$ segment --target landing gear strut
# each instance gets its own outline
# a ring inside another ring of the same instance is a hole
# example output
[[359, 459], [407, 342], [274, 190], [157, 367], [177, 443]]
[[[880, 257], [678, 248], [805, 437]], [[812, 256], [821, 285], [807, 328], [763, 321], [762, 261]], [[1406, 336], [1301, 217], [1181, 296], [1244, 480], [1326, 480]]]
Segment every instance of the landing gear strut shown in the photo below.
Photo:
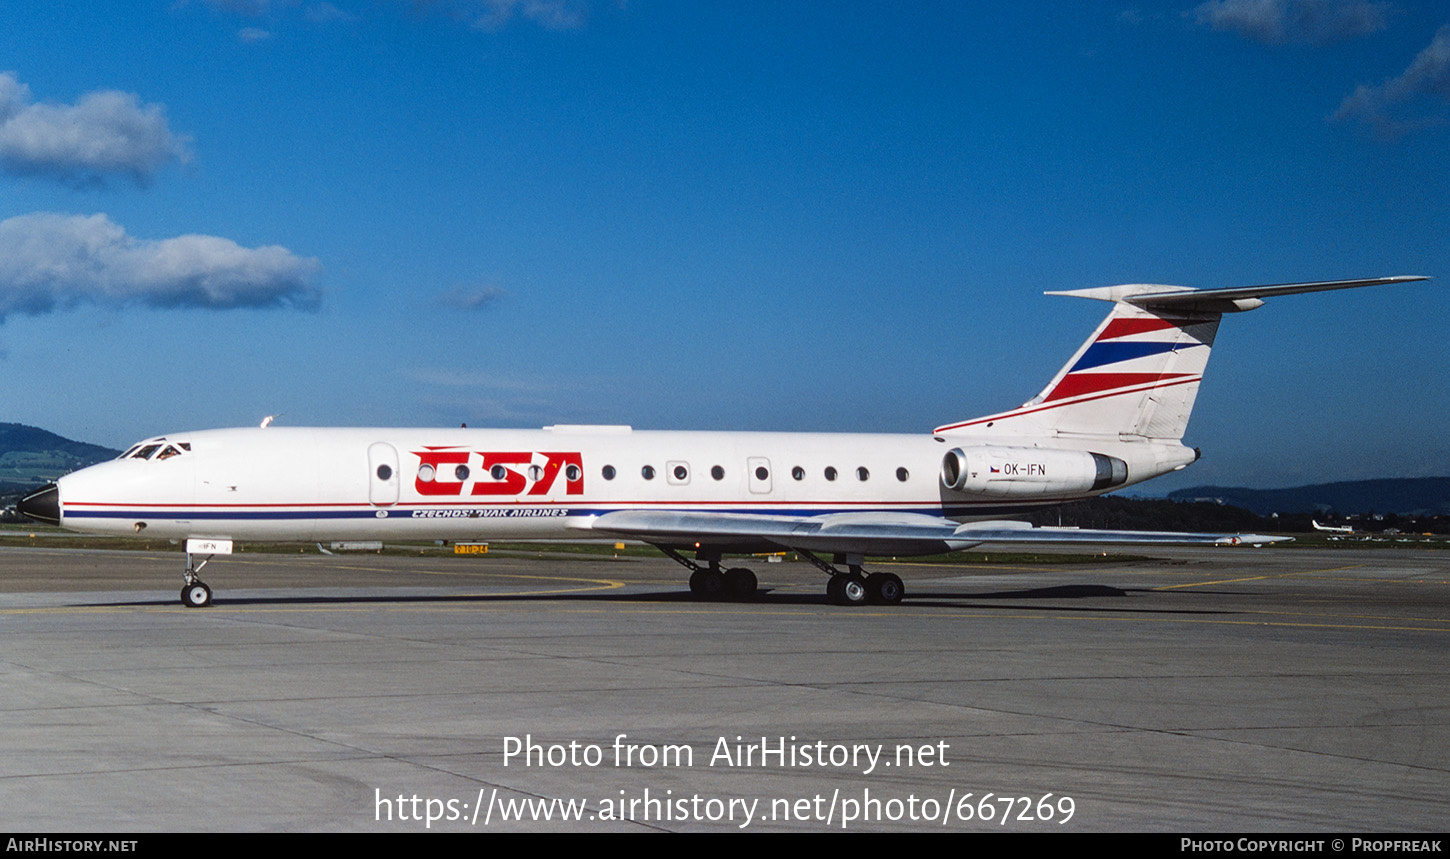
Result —
[[180, 592], [181, 602], [186, 606], [196, 608], [205, 607], [211, 604], [212, 594], [211, 588], [199, 579], [199, 571], [211, 560], [212, 556], [208, 555], [201, 559], [199, 563], [193, 560], [193, 555], [188, 551], [187, 556], [187, 564], [184, 574], [185, 583]]
[[[674, 560], [692, 571], [689, 581], [690, 591], [695, 598], [708, 601], [730, 600], [747, 601], [754, 598], [758, 589], [758, 581], [754, 573], [746, 568], [733, 568], [721, 571], [720, 566], [721, 559], [719, 555], [698, 555], [696, 560], [688, 559], [673, 549], [661, 547], [661, 551]], [[698, 564], [700, 560], [705, 561], [709, 566]]]
[[[899, 577], [890, 573], [865, 573], [861, 565], [863, 558], [858, 555], [835, 555], [834, 564], [828, 563], [809, 551], [797, 550], [801, 555], [830, 576], [826, 589], [828, 598], [837, 605], [854, 606], [867, 604], [886, 605], [900, 604], [904, 596], [904, 585]], [[847, 571], [843, 572], [836, 564], [847, 564]]]

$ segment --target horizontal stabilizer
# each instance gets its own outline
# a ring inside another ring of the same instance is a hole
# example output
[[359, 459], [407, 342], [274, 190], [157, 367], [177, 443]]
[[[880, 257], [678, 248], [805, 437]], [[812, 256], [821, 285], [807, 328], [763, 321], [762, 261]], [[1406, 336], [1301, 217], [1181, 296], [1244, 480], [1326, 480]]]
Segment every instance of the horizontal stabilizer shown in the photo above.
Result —
[[1158, 284], [1132, 284], [1063, 291], [1048, 291], [1047, 295], [1058, 295], [1128, 303], [1148, 310], [1179, 313], [1214, 312], [1218, 313], [1250, 310], [1262, 305], [1262, 299], [1274, 296], [1423, 281], [1430, 279], [1425, 276], [1393, 276], [1387, 277], [1206, 289]]

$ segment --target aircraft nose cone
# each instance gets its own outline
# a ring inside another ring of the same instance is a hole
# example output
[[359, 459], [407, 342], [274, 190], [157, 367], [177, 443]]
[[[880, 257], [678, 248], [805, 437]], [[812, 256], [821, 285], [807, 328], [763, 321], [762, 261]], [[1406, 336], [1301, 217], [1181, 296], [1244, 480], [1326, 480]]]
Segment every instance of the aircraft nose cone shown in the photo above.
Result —
[[47, 524], [60, 525], [60, 509], [58, 487], [55, 483], [50, 483], [22, 498], [18, 503], [16, 509], [22, 515], [33, 520]]

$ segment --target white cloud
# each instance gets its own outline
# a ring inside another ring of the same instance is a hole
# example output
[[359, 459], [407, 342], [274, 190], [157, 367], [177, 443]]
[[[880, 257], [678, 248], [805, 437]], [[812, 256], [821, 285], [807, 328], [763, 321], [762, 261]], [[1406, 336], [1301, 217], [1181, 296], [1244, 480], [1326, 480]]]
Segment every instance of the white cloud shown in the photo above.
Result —
[[437, 0], [436, 4], [449, 14], [462, 20], [475, 29], [491, 31], [501, 29], [517, 17], [531, 21], [546, 28], [558, 30], [573, 29], [583, 26], [587, 17], [588, 0]]
[[40, 314], [88, 303], [108, 306], [143, 305], [157, 307], [186, 307], [219, 309], [282, 306], [309, 308], [317, 306], [321, 294], [312, 282], [322, 267], [315, 258], [300, 257], [280, 246], [245, 248], [228, 239], [205, 235], [187, 235], [161, 240], [134, 239], [102, 213], [89, 216], [36, 213], [0, 221], [0, 321], [12, 313]]
[[75, 105], [33, 103], [29, 88], [10, 72], [0, 73], [0, 169], [18, 174], [47, 176], [73, 182], [94, 182], [109, 174], [128, 174], [141, 183], [171, 160], [186, 161], [189, 157], [188, 140], [171, 132], [161, 105], [141, 105], [136, 95], [117, 91], [99, 91], [83, 95]]
[[239, 40], [245, 43], [255, 43], [268, 40], [273, 37], [273, 33], [265, 29], [254, 27], [247, 27], [238, 31], [237, 35]]
[[1199, 24], [1237, 33], [1248, 38], [1268, 44], [1332, 42], [1383, 30], [1388, 25], [1389, 3], [1369, 0], [1210, 0], [1198, 6], [1190, 13]]
[[[208, 5], [219, 11], [229, 13], [251, 16], [260, 16], [269, 12], [271, 5], [270, 0], [202, 0]], [[184, 1], [177, 5], [184, 5]]]
[[473, 311], [481, 310], [497, 303], [507, 296], [508, 292], [500, 287], [490, 286], [461, 286], [439, 296], [439, 302], [445, 306], [456, 310]]
[[[525, 20], [548, 29], [559, 30], [577, 29], [586, 23], [590, 6], [595, 0], [391, 0], [396, 5], [405, 5], [412, 10], [434, 9], [472, 28], [485, 31], [501, 30], [516, 20]], [[297, 2], [274, 2], [270, 0], [201, 0], [217, 12], [255, 18], [266, 17], [274, 21], [291, 13]], [[357, 20], [357, 15], [325, 0], [304, 6], [300, 13], [309, 23], [320, 24]], [[188, 0], [177, 0], [176, 7], [187, 5]], [[620, 6], [625, 0], [615, 0]]]
[[[1384, 134], [1396, 136], [1418, 128], [1445, 123], [1446, 106], [1450, 104], [1450, 24], [1439, 29], [1429, 45], [1421, 51], [1403, 73], [1377, 86], [1361, 85], [1343, 101], [1331, 118], [1339, 121], [1356, 120], [1364, 122]], [[1423, 106], [1418, 117], [1394, 117], [1392, 113], [1402, 113], [1416, 105]]]
[[319, 2], [308, 7], [304, 13], [304, 17], [310, 22], [316, 24], [327, 24], [337, 22], [351, 22], [356, 20], [356, 16], [341, 9], [329, 2]]

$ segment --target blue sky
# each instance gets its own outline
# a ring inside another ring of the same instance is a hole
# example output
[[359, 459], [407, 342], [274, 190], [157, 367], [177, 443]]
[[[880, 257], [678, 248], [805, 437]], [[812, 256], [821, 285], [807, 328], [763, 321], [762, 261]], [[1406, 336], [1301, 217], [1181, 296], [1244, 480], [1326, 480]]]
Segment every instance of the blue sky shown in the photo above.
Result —
[[1324, 480], [1450, 474], [1450, 349], [1445, 344], [1450, 223], [1450, 12], [1438, 1], [1221, 0], [1205, 3], [802, 3], [575, 0], [164, 0], [150, 4], [8, 3], [0, 34], [0, 417], [115, 447], [166, 431], [253, 423], [278, 412], [284, 425], [537, 426], [552, 423], [628, 423], [640, 428], [914, 431], [1015, 406], [1035, 394], [1097, 323], [1107, 305], [1041, 295], [1042, 291], [1144, 281], [1206, 287], [1397, 274], [1435, 275], [1430, 284], [1289, 297], [1224, 322], [1186, 441], [1205, 450], [1204, 460], [1153, 489], [1217, 482], [1272, 487]]

